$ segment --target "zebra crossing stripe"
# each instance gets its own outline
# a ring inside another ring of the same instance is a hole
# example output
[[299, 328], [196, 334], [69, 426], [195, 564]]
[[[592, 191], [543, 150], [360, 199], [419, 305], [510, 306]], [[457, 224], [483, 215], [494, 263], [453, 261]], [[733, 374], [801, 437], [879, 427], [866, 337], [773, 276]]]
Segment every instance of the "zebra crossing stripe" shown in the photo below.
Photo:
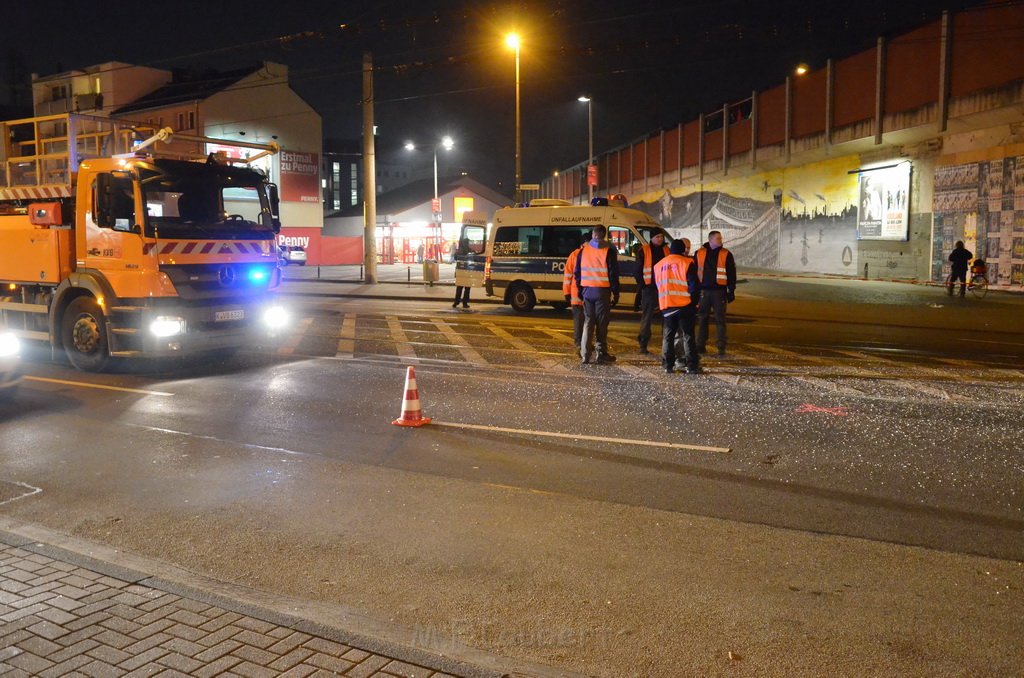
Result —
[[[524, 351], [535, 352], [535, 348], [526, 342], [514, 336], [502, 328], [493, 323], [486, 323], [480, 323], [484, 327], [517, 348]], [[569, 369], [550, 358], [538, 358], [537, 362], [545, 368], [555, 372], [568, 373]]]
[[339, 339], [336, 351], [336, 357], [353, 358], [355, 350], [356, 328], [357, 315], [346, 313], [343, 319], [339, 334]]
[[472, 348], [465, 338], [443, 320], [439, 319], [432, 319], [433, 323], [437, 328], [459, 352], [468, 362], [479, 365], [486, 365], [487, 362], [482, 355]]
[[278, 351], [278, 355], [292, 355], [306, 334], [313, 321], [313, 317], [303, 317], [300, 321], [285, 343]]
[[413, 348], [409, 343], [408, 337], [402, 327], [399, 319], [395, 316], [386, 316], [389, 331], [395, 343], [396, 349], [399, 355], [404, 359], [413, 359], [417, 357]]

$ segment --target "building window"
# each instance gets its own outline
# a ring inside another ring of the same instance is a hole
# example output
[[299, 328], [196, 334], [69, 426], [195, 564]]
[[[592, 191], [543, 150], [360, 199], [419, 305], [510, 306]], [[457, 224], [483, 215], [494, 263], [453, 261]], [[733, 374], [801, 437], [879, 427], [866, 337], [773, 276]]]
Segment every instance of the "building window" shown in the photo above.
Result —
[[350, 168], [350, 179], [351, 201], [351, 205], [355, 205], [358, 204], [358, 182], [357, 167], [356, 163], [351, 163]]
[[61, 85], [57, 86], [53, 86], [51, 90], [51, 94], [52, 98], [51, 100], [56, 101], [62, 100], [67, 98], [68, 94], [68, 90], [67, 85]]
[[184, 127], [185, 123], [185, 115], [182, 111], [177, 114], [177, 128], [179, 131], [187, 128]]
[[188, 125], [187, 129], [192, 130], [196, 129], [195, 112], [190, 110], [187, 115], [187, 119]]
[[340, 162], [332, 162], [332, 179], [331, 183], [332, 203], [333, 209], [341, 209], [341, 195]]

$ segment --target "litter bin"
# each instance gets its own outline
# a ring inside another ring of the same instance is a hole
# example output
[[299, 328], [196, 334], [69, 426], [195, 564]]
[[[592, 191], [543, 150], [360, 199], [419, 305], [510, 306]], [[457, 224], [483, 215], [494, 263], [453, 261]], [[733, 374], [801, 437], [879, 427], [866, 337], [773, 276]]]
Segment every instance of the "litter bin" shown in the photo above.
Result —
[[435, 260], [429, 259], [425, 259], [422, 264], [423, 268], [422, 272], [423, 280], [432, 286], [434, 282], [439, 281], [439, 263]]

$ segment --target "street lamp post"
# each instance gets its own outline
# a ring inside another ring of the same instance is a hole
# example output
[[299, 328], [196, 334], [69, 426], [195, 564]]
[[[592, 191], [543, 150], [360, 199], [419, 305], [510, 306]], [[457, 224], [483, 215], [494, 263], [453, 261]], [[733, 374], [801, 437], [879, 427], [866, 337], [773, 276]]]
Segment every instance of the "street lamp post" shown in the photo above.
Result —
[[588, 113], [588, 169], [587, 173], [588, 195], [588, 205], [593, 201], [594, 193], [594, 186], [590, 178], [590, 167], [594, 165], [593, 138], [592, 96], [579, 96], [578, 101], [587, 103]]
[[[449, 151], [454, 147], [454, 142], [452, 138], [446, 135], [441, 140], [439, 144], [434, 144], [433, 149], [433, 184], [432, 219], [435, 226], [438, 230], [437, 237], [437, 246], [440, 247], [442, 238], [441, 229], [443, 218], [439, 197], [437, 156], [438, 146], [442, 147], [444, 150]], [[405, 144], [405, 150], [412, 151], [416, 149], [414, 142], [408, 140]]]
[[522, 203], [521, 182], [521, 129], [520, 106], [520, 37], [513, 32], [506, 37], [506, 45], [514, 50], [515, 54], [515, 168], [514, 203]]

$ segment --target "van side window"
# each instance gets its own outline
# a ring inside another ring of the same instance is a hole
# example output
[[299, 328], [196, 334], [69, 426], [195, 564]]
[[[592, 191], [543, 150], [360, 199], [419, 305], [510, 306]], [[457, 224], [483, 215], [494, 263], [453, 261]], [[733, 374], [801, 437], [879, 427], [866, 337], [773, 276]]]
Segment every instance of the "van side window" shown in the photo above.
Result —
[[608, 227], [608, 237], [610, 241], [616, 248], [621, 255], [635, 256], [635, 250], [639, 248], [640, 244], [633, 232], [626, 228], [618, 227]]
[[591, 229], [586, 227], [560, 226], [546, 229], [546, 240], [544, 250], [546, 255], [562, 258], [566, 257], [590, 238]]
[[513, 256], [517, 255], [538, 256], [543, 254], [543, 234], [544, 228], [533, 226], [523, 226], [519, 227], [498, 227], [494, 239], [493, 256]]

